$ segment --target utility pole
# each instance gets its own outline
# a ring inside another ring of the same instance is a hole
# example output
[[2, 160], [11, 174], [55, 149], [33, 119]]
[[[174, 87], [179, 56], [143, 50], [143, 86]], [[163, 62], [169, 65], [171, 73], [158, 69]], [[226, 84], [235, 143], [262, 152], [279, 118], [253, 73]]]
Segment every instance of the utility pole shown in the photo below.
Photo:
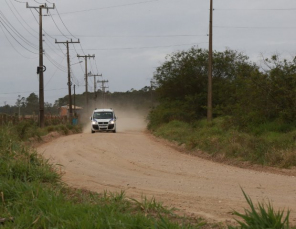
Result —
[[88, 108], [88, 84], [87, 69], [87, 58], [93, 58], [96, 56], [94, 55], [84, 55], [84, 56], [77, 54], [77, 57], [80, 58], [85, 58], [85, 90], [86, 96], [85, 94], [86, 101], [86, 105]]
[[150, 98], [152, 103], [153, 99], [153, 87], [154, 87], [153, 83], [154, 83], [152, 79], [150, 82]]
[[102, 95], [103, 99], [103, 107], [105, 103], [105, 89], [110, 87], [106, 87], [105, 84], [106, 83], [110, 82], [107, 80], [101, 80], [103, 81], [98, 80], [97, 82], [102, 84], [102, 87], [101, 85], [103, 96]]
[[68, 73], [68, 92], [69, 100], [68, 98], [69, 108], [69, 115], [70, 123], [72, 123], [72, 119], [73, 115], [72, 110], [72, 104], [71, 87], [72, 85], [70, 71], [70, 64], [69, 47], [69, 43], [80, 43], [79, 38], [78, 41], [72, 41], [72, 38], [71, 41], [59, 42], [56, 40], [55, 41], [56, 44], [63, 43], [61, 44], [66, 44], [67, 50], [67, 57]]
[[88, 74], [88, 77], [94, 77], [94, 99], [95, 101], [97, 97], [96, 90], [97, 92], [96, 87], [97, 83], [96, 80], [96, 76], [102, 76], [102, 74], [92, 74], [90, 71]]
[[55, 8], [55, 4], [54, 3], [52, 7], [48, 7], [46, 3], [37, 7], [35, 7], [29, 6], [28, 1], [26, 4], [26, 8], [32, 8], [36, 9], [39, 8], [39, 65], [37, 68], [37, 74], [39, 74], [39, 125], [42, 129], [44, 126], [44, 84], [43, 73], [46, 69], [46, 68], [43, 64], [43, 43], [42, 24], [42, 9], [47, 9], [47, 12], [49, 9], [53, 9]]
[[75, 115], [76, 108], [75, 97], [76, 96], [75, 89], [76, 85], [74, 84], [73, 88], [74, 86], [74, 117]]
[[212, 62], [213, 54], [212, 47], [213, 29], [213, 0], [210, 0], [210, 12], [209, 31], [209, 54], [208, 79], [208, 98], [207, 117], [207, 121], [210, 122], [212, 121]]

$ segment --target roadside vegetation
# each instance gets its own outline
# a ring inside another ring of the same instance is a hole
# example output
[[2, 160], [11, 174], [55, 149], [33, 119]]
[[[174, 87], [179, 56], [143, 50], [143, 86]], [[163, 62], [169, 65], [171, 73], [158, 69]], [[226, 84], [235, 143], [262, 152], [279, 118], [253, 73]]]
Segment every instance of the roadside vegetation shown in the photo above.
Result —
[[213, 156], [229, 158], [237, 160], [250, 161], [258, 164], [289, 168], [296, 165], [296, 57], [292, 60], [281, 59], [277, 54], [269, 58], [263, 58], [260, 66], [255, 63], [250, 62], [248, 57], [241, 53], [231, 50], [227, 50], [223, 52], [214, 52], [213, 65], [213, 112], [214, 118], [212, 122], [207, 122], [207, 89], [208, 67], [208, 51], [194, 47], [186, 51], [180, 51], [168, 56], [166, 61], [156, 71], [153, 78], [158, 105], [151, 110], [148, 116], [148, 128], [158, 136], [174, 141], [190, 150], [200, 150]]
[[239, 130], [237, 126], [232, 123], [230, 118], [224, 117], [219, 118], [215, 118], [212, 123], [208, 123], [206, 119], [199, 120], [191, 123], [175, 120], [155, 128], [154, 133], [156, 135], [174, 142], [190, 151], [200, 151], [205, 152], [210, 156], [222, 159], [229, 159], [235, 161], [249, 161], [253, 163], [270, 166], [274, 166], [284, 168], [291, 168], [292, 166], [296, 166], [296, 146], [295, 142], [296, 130], [284, 131], [277, 129], [278, 125], [276, 123], [264, 124], [256, 126], [252, 131], [246, 132]]
[[289, 220], [289, 216], [290, 212], [288, 209], [285, 213], [285, 210], [279, 211], [274, 210], [270, 202], [267, 204], [263, 202], [258, 204], [258, 206], [254, 205], [250, 197], [242, 190], [244, 196], [248, 204], [250, 209], [245, 209], [245, 214], [234, 211], [234, 215], [242, 219], [242, 221], [237, 219], [239, 226], [235, 227], [231, 226], [227, 227], [230, 229], [239, 229], [237, 228], [246, 229], [265, 229], [269, 228], [280, 229], [285, 229], [296, 228], [296, 227], [290, 227]]
[[[46, 160], [39, 155], [23, 141], [33, 138], [40, 137], [48, 131], [73, 131], [74, 127], [60, 125], [47, 127], [41, 130], [34, 126], [27, 127], [23, 122], [21, 126], [5, 125], [0, 127], [0, 228], [102, 228], [201, 228], [206, 224], [200, 219], [193, 219], [184, 217], [180, 217], [174, 214], [174, 209], [168, 209], [164, 207], [153, 198], [149, 199], [144, 197], [140, 200], [130, 199], [126, 197], [124, 191], [117, 193], [110, 193], [106, 191], [100, 194], [91, 192], [84, 190], [77, 190], [69, 187], [61, 181], [61, 175], [57, 169]], [[27, 130], [20, 134], [19, 131], [23, 129]]]

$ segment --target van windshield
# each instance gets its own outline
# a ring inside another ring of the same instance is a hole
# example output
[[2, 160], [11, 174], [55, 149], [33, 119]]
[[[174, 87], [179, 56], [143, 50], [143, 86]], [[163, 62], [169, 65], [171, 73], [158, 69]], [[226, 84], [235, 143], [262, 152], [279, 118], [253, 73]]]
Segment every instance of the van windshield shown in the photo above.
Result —
[[113, 112], [96, 112], [93, 114], [93, 118], [96, 119], [113, 119]]

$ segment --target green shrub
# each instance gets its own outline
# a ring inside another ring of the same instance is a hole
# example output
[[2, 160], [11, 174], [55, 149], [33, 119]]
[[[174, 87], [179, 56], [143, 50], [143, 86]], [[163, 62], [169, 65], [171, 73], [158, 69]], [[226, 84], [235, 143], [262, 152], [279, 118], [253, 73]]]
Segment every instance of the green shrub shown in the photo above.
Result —
[[[224, 156], [238, 160], [245, 160], [264, 165], [268, 165], [284, 167], [296, 166], [296, 147], [295, 143], [296, 135], [296, 131], [286, 132], [269, 132], [273, 129], [271, 125], [263, 131], [260, 135], [242, 131], [232, 121], [229, 117], [215, 119], [210, 123], [205, 120], [200, 120], [190, 123], [182, 121], [174, 120], [155, 128], [153, 133], [157, 136], [176, 142], [180, 145], [184, 143], [187, 149], [197, 150], [201, 150], [215, 156]], [[279, 130], [279, 127], [273, 128]]]
[[[243, 221], [241, 221], [237, 220], [240, 226], [239, 228], [244, 229], [271, 229], [269, 228], [278, 229], [289, 229], [289, 217], [290, 211], [287, 211], [287, 213], [285, 217], [284, 215], [285, 211], [275, 211], [269, 201], [268, 205], [267, 205], [263, 203], [258, 203], [258, 207], [256, 208], [253, 203], [250, 197], [246, 195], [246, 194], [243, 189], [242, 191], [247, 202], [250, 208], [251, 209], [245, 209], [245, 213], [243, 214], [240, 213], [236, 211], [234, 211], [234, 215], [235, 215], [243, 219]], [[235, 228], [233, 227], [228, 227], [231, 228]]]

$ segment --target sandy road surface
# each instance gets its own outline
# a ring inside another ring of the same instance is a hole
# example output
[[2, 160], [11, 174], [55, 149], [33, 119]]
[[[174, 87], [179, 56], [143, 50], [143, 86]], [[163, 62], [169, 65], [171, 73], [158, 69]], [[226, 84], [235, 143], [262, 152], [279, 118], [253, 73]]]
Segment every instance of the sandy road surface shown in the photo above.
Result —
[[176, 207], [183, 213], [194, 216], [201, 216], [209, 220], [220, 221], [233, 220], [232, 209], [242, 211], [243, 207], [247, 206], [240, 187], [244, 189], [254, 202], [263, 200], [270, 201], [276, 209], [288, 209], [292, 210], [290, 218], [292, 224], [296, 225], [296, 177], [281, 175], [238, 168], [205, 160], [200, 158], [182, 153], [144, 132], [144, 128], [129, 130], [125, 128], [120, 128], [120, 122], [117, 134], [111, 133], [101, 133], [91, 134], [89, 130], [81, 134], [61, 137], [38, 147], [38, 152], [51, 159], [53, 163], [62, 164], [65, 174], [63, 178], [65, 182], [72, 186], [98, 192], [106, 190], [115, 191], [126, 190], [126, 197], [140, 198], [143, 193], [149, 198], [153, 196], [165, 206]]

